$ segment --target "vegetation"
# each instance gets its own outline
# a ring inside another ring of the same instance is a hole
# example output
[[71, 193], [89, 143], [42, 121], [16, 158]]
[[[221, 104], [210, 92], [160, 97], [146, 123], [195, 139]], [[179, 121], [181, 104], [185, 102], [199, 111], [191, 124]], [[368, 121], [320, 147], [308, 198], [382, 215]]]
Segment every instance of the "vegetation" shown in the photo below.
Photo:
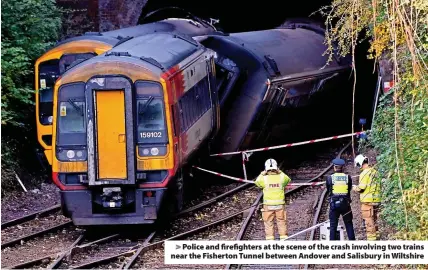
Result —
[[[34, 126], [34, 82], [33, 65], [36, 59], [58, 40], [61, 23], [61, 12], [56, 6], [54, 0], [8, 0], [1, 3], [2, 12], [1, 39], [2, 90], [1, 97], [2, 131], [2, 184], [14, 178], [14, 173], [20, 166], [18, 161], [24, 155], [34, 155], [31, 151], [35, 145], [29, 146], [35, 137]], [[5, 189], [8, 185], [3, 185], [2, 194]]]
[[[368, 57], [378, 60], [383, 59], [390, 59], [393, 67], [393, 87], [388, 94], [381, 98], [374, 123], [369, 138], [372, 145], [379, 154], [377, 158], [379, 171], [382, 176], [383, 183], [382, 188], [383, 206], [382, 215], [385, 221], [396, 228], [398, 232], [394, 238], [411, 240], [420, 239], [428, 239], [428, 105], [428, 2], [423, 0], [334, 0], [330, 6], [322, 8], [320, 12], [326, 17], [327, 36], [325, 41], [329, 48], [326, 53], [331, 56], [333, 52], [333, 44], [337, 44], [339, 53], [343, 56], [351, 53], [355, 64], [355, 47], [364, 39], [369, 38], [371, 45]], [[357, 69], [354, 64], [354, 77], [358, 76]]]

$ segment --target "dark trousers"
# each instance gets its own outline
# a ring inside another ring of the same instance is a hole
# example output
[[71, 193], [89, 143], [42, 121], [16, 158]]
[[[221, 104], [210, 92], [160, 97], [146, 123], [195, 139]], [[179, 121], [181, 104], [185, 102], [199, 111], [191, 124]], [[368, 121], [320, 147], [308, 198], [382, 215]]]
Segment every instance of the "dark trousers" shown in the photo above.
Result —
[[350, 203], [346, 201], [345, 201], [338, 207], [330, 207], [329, 217], [330, 221], [330, 240], [339, 240], [337, 239], [336, 238], [336, 234], [339, 218], [342, 214], [342, 216], [346, 229], [347, 234], [349, 240], [355, 240], [355, 235], [353, 225], [353, 217], [350, 205]]

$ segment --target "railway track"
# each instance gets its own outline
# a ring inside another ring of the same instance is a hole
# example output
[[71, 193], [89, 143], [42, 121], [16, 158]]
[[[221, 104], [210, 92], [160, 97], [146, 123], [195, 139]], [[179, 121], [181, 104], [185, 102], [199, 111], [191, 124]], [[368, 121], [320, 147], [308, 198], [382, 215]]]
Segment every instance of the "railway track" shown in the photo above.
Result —
[[[138, 241], [131, 249], [111, 256], [107, 256], [74, 266], [70, 266], [71, 269], [79, 269], [99, 266], [103, 268], [109, 268], [107, 267], [128, 269], [134, 266], [142, 263], [141, 256], [149, 251], [162, 249], [164, 242], [168, 240], [188, 239], [199, 235], [203, 234], [208, 230], [213, 228], [235, 220], [235, 224], [239, 224], [242, 214], [249, 208], [246, 200], [242, 203], [235, 203], [237, 209], [242, 208], [244, 204], [248, 206], [244, 209], [231, 211], [233, 207], [229, 209], [225, 209], [226, 204], [228, 206], [232, 205], [229, 201], [234, 201], [238, 197], [251, 197], [250, 194], [257, 195], [256, 191], [252, 189], [250, 185], [243, 185], [226, 193], [187, 209], [175, 216], [176, 219], [170, 224], [168, 229], [158, 228], [154, 230], [143, 240]], [[195, 221], [195, 216], [203, 216], [203, 213], [198, 215], [198, 211], [203, 211], [207, 217], [206, 220]], [[216, 211], [220, 208], [224, 211]], [[231, 197], [234, 193], [237, 195]], [[119, 260], [120, 257], [125, 259]]]
[[[299, 186], [286, 192], [287, 220], [288, 235], [290, 236], [319, 222], [324, 204], [326, 192], [326, 190], [319, 187], [304, 188], [307, 186]], [[260, 218], [254, 219], [257, 207], [253, 207], [252, 210], [243, 222], [235, 240], [264, 240], [264, 225]], [[319, 180], [325, 175], [331, 172], [332, 166], [331, 159], [335, 156], [330, 156], [328, 160], [318, 161], [315, 164], [324, 163], [329, 164], [322, 169], [312, 166], [303, 166], [304, 175], [311, 178], [308, 180], [299, 180], [303, 182], [313, 182]], [[224, 269], [270, 269], [274, 268], [279, 269], [295, 269], [297, 266], [289, 265], [234, 265], [228, 264]], [[311, 231], [310, 233], [302, 234], [294, 239], [289, 239], [289, 241], [296, 240], [313, 240], [315, 236], [315, 231]], [[338, 152], [337, 157], [340, 157], [343, 153], [350, 145], [349, 143]], [[293, 170], [291, 173], [286, 172], [293, 180]], [[307, 264], [303, 268], [308, 269]], [[310, 218], [304, 221], [305, 217]]]
[[[73, 269], [82, 268], [87, 268], [116, 261], [120, 258], [128, 257], [137, 252], [143, 252], [140, 248], [150, 243], [154, 239], [155, 231], [142, 237], [140, 233], [136, 239], [130, 240], [122, 233], [105, 234], [92, 241], [88, 241], [87, 235], [83, 232], [69, 245], [60, 252], [45, 255], [38, 258], [20, 263], [9, 267], [13, 269], [33, 267], [40, 267], [52, 269], [62, 268], [64, 267]], [[183, 226], [186, 222], [182, 221], [184, 219], [191, 220], [198, 215], [198, 211], [209, 209], [211, 213], [215, 211], [209, 207], [220, 207], [230, 204], [224, 200], [233, 200], [238, 197], [232, 195], [236, 194], [240, 197], [252, 191], [252, 187], [250, 184], [231, 184], [232, 188], [226, 188], [227, 191], [200, 203], [189, 207], [173, 216], [173, 221], [181, 220], [181, 231], [176, 235], [171, 236], [172, 232], [161, 229], [157, 230], [158, 234], [162, 231], [165, 235], [156, 237], [166, 239], [190, 235], [218, 223], [214, 222], [208, 222], [208, 226], [200, 225], [192, 226], [196, 228], [183, 232], [184, 228], [188, 229], [192, 227], [190, 224]], [[44, 230], [8, 241], [5, 246], [11, 247], [20, 243], [22, 239], [28, 240], [40, 237], [50, 232], [56, 231], [54, 227], [48, 230]], [[102, 255], [95, 251], [93, 258], [84, 258], [87, 250], [109, 250]], [[31, 219], [26, 217], [13, 222], [9, 229], [13, 226], [19, 226]], [[72, 225], [70, 220], [65, 224], [60, 224], [60, 226], [65, 226]], [[199, 214], [199, 216], [206, 217], [208, 214]], [[204, 223], [203, 219], [198, 223]], [[40, 212], [44, 213], [44, 209]]]
[[[85, 269], [95, 267], [129, 269], [133, 267], [144, 267], [148, 262], [147, 258], [152, 258], [157, 254], [161, 263], [163, 263], [163, 243], [168, 240], [191, 239], [195, 240], [211, 238], [217, 240], [224, 236], [224, 232], [232, 228], [224, 240], [243, 239], [251, 239], [249, 228], [254, 227], [263, 228], [263, 224], [256, 226], [256, 222], [252, 221], [257, 209], [260, 205], [262, 194], [256, 190], [252, 184], [231, 184], [231, 188], [217, 196], [206, 199], [199, 203], [191, 206], [172, 217], [171, 223], [168, 223], [169, 228], [157, 228], [143, 235], [139, 234], [133, 237], [128, 237], [122, 233], [114, 233], [101, 235], [97, 238], [90, 239], [84, 231], [77, 235], [62, 251], [42, 256], [38, 258], [17, 264], [8, 268], [43, 268], [56, 269], [60, 268], [75, 269]], [[296, 177], [298, 182], [315, 181], [330, 169], [331, 165], [320, 172], [309, 165], [303, 165], [305, 174], [300, 170], [287, 170], [287, 174], [295, 181]], [[287, 191], [288, 203], [302, 196], [303, 186]], [[43, 235], [43, 231], [34, 236], [28, 235], [26, 240]], [[14, 220], [9, 227], [16, 226], [23, 223]], [[309, 180], [298, 179], [317, 174]], [[20, 242], [13, 238], [13, 243], [9, 247]], [[22, 222], [28, 221], [29, 217], [23, 217]], [[215, 230], [221, 231], [216, 237]], [[324, 164], [330, 164], [331, 158]]]

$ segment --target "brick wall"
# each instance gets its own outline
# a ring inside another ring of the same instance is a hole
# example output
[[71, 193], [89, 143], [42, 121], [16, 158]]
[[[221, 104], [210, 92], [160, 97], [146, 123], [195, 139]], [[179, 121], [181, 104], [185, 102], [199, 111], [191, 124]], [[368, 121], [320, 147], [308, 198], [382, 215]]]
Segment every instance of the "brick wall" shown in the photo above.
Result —
[[72, 37], [90, 31], [98, 31], [99, 27], [98, 10], [98, 0], [57, 0], [57, 5], [65, 11], [63, 16], [62, 25], [62, 39]]
[[98, 0], [99, 4], [98, 3], [99, 11], [100, 31], [107, 31], [130, 26], [136, 25], [139, 17], [141, 13], [142, 9], [148, 0]]
[[78, 35], [88, 31], [107, 31], [130, 26], [136, 25], [143, 7], [145, 6], [148, 0], [56, 0], [58, 6], [59, 6], [66, 10], [63, 20], [63, 38], [66, 38]]

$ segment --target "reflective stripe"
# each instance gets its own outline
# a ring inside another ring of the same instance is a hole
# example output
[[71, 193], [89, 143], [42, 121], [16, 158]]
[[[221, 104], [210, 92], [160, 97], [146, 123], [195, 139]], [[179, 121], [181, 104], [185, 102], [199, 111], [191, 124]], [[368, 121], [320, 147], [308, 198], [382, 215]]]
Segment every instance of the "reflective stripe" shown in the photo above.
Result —
[[285, 239], [289, 237], [287, 235], [283, 235], [281, 236], [280, 234], [280, 239]]
[[285, 196], [284, 187], [288, 184], [289, 180], [288, 180], [286, 175], [280, 171], [277, 173], [270, 173], [262, 176], [259, 181], [262, 181], [264, 184], [263, 193], [264, 205], [281, 205], [285, 203]]
[[362, 202], [369, 203], [371, 202], [376, 203], [381, 201], [380, 196], [380, 186], [379, 179], [375, 177], [375, 176], [377, 172], [375, 169], [371, 168], [367, 168], [362, 171], [360, 175], [360, 180], [359, 187], [364, 190], [360, 195], [360, 201]]
[[268, 205], [267, 208], [267, 210], [281, 210], [283, 207], [283, 205]]
[[347, 195], [348, 193], [348, 183], [349, 179], [347, 174], [341, 173], [335, 173], [331, 175], [332, 183], [332, 194], [335, 195]]
[[281, 204], [286, 202], [283, 200], [264, 200], [264, 203], [271, 204]]
[[264, 175], [263, 178], [264, 182], [264, 186], [265, 186], [263, 190], [266, 190], [268, 186], [268, 180], [266, 175]]
[[266, 240], [274, 240], [274, 236], [266, 236]]

